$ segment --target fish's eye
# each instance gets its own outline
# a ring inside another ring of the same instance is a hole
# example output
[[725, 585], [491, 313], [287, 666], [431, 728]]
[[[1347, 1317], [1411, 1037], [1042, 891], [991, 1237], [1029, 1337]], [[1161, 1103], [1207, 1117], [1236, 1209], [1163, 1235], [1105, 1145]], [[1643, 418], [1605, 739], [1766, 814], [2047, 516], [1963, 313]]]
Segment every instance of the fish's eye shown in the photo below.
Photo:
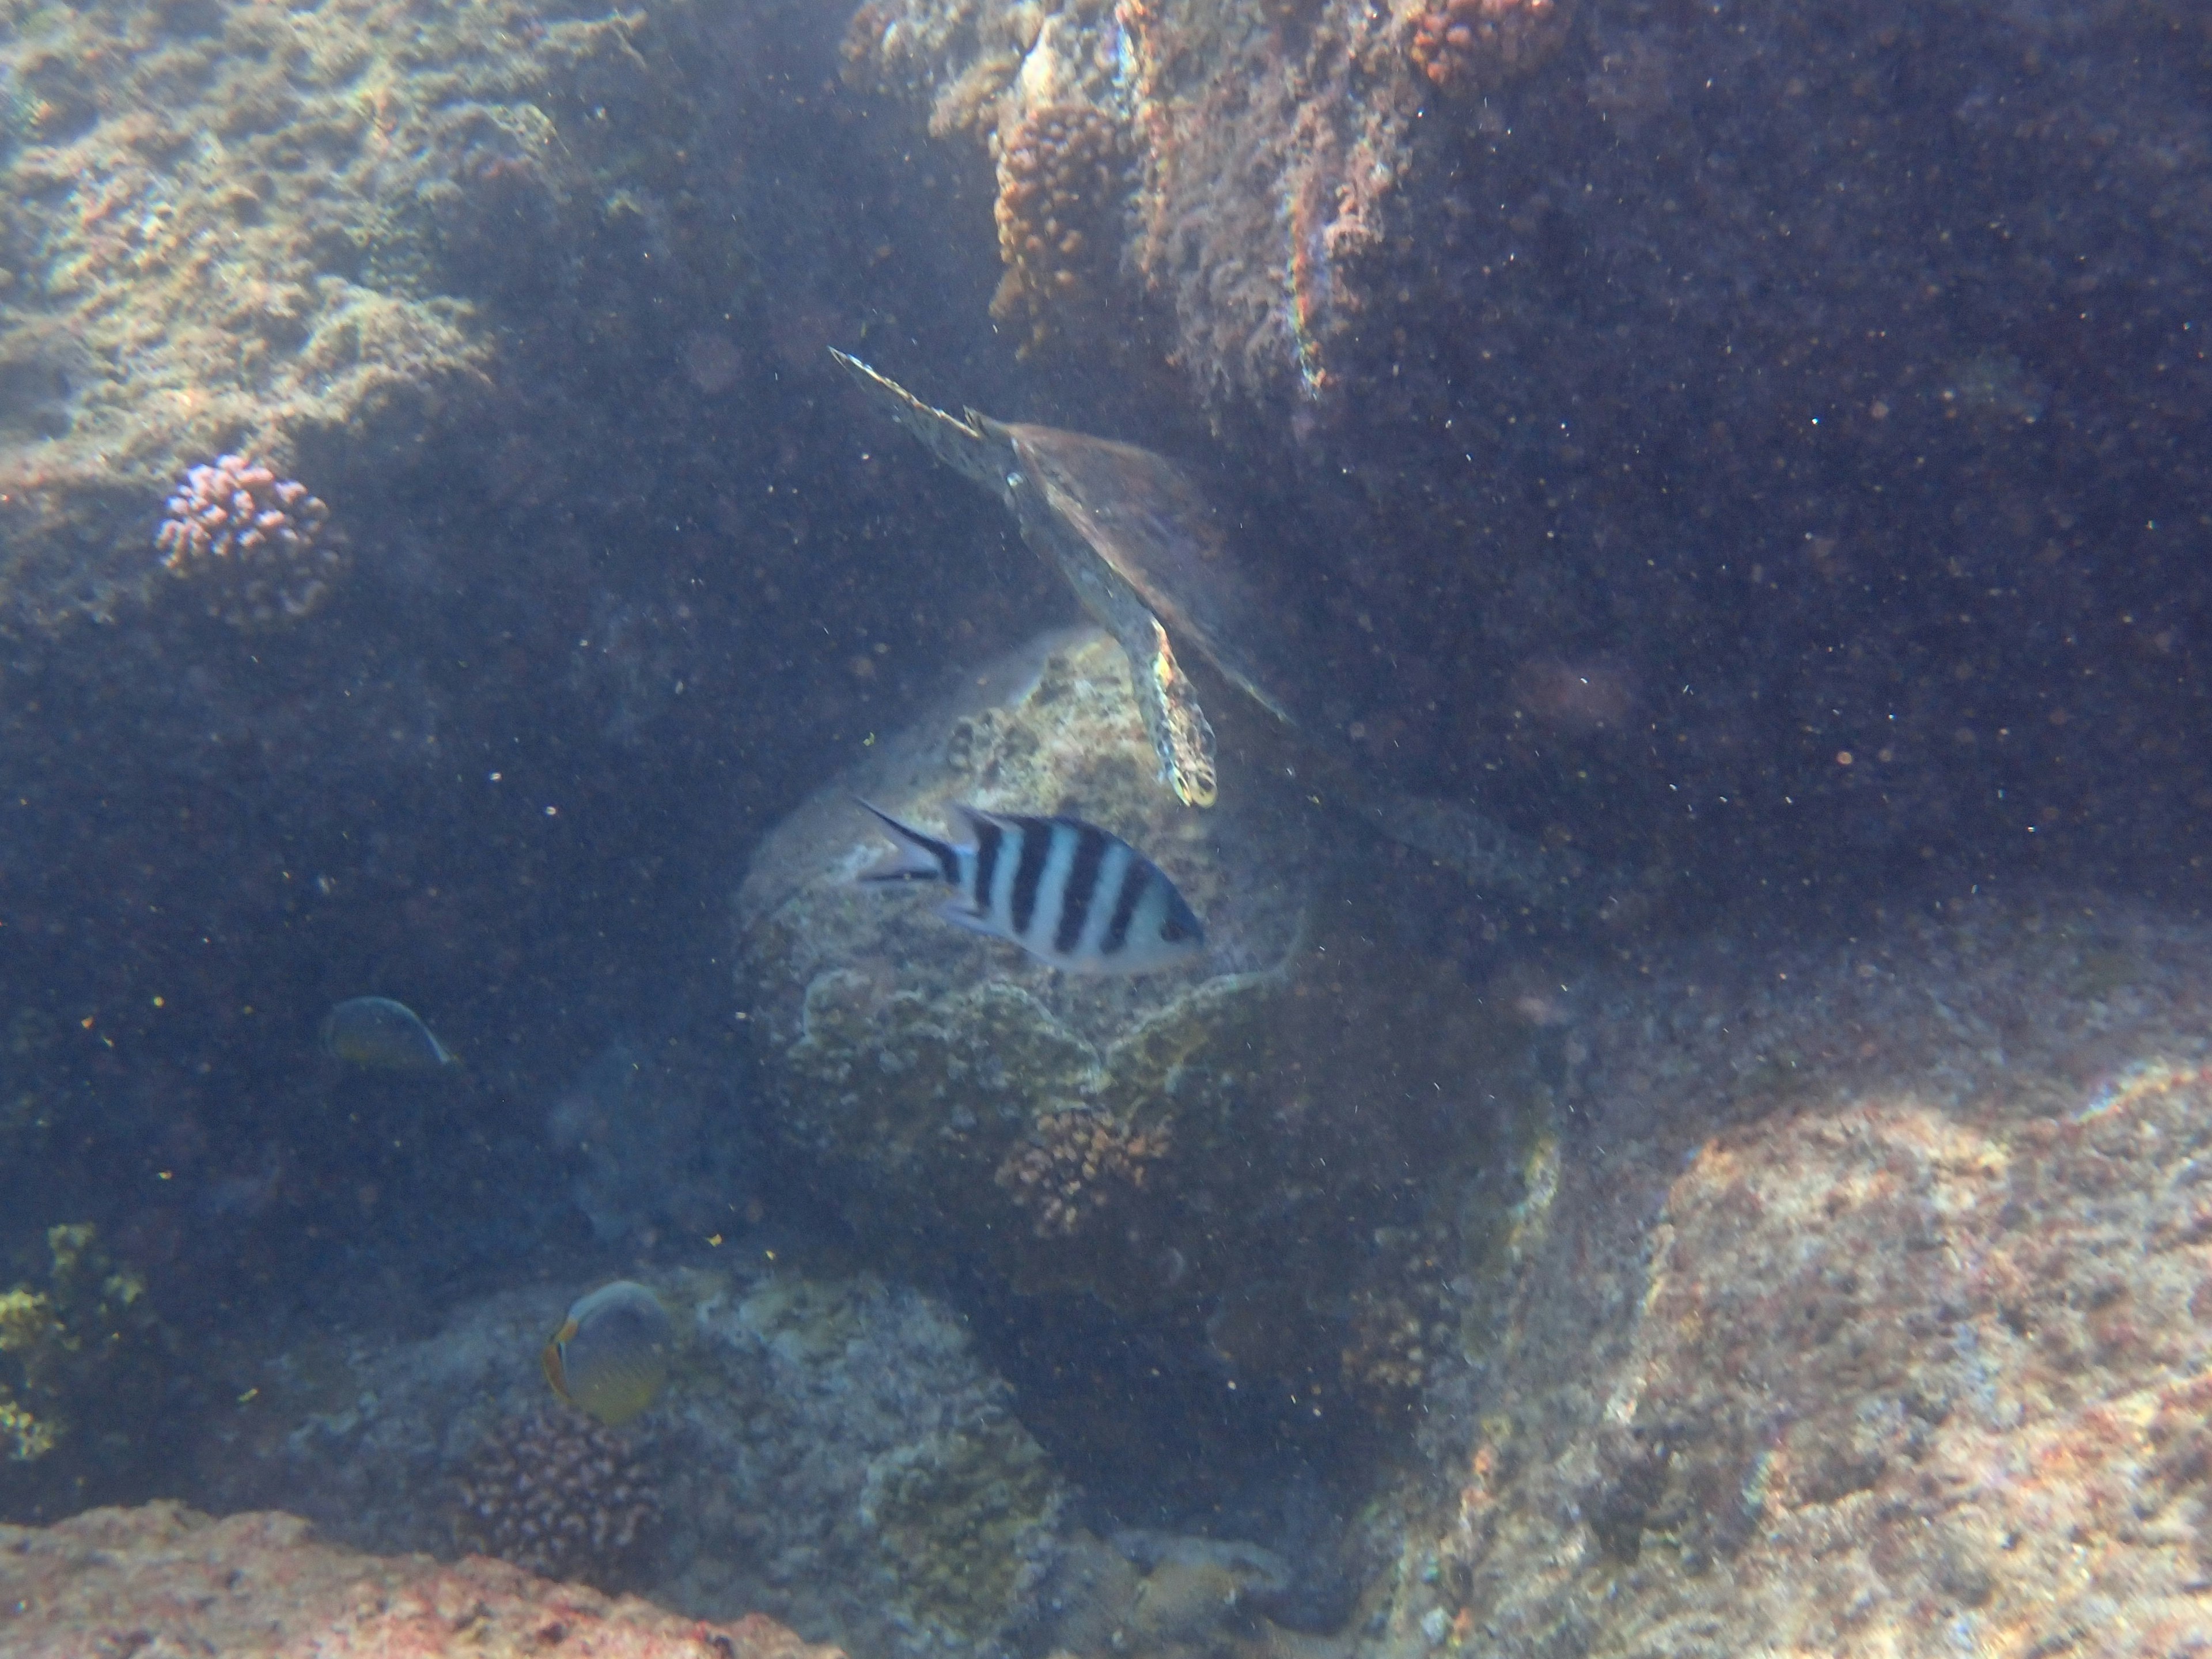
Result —
[[1172, 943], [1180, 942], [1192, 936], [1189, 929], [1179, 917], [1170, 916], [1163, 922], [1160, 931], [1160, 936], [1164, 941]]

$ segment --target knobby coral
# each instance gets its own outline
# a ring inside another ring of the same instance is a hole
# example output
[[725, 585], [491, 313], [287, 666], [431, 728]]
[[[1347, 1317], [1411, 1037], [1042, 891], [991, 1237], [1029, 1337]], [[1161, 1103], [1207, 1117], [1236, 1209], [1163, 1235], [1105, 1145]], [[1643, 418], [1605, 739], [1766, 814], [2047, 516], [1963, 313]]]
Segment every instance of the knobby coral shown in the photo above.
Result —
[[1164, 1121], [1142, 1132], [1095, 1109], [1077, 1108], [1043, 1115], [1034, 1127], [1030, 1139], [1013, 1150], [999, 1167], [994, 1178], [1031, 1217], [1035, 1233], [1041, 1237], [1071, 1236], [1107, 1206], [1118, 1189], [1143, 1189], [1151, 1164], [1168, 1154], [1171, 1142], [1170, 1127]]
[[1376, 1410], [1402, 1407], [1431, 1382], [1457, 1352], [1462, 1300], [1449, 1265], [1464, 1259], [1448, 1228], [1432, 1224], [1412, 1228], [1378, 1227], [1372, 1235], [1373, 1249], [1347, 1308], [1346, 1338], [1340, 1354], [1342, 1378]]
[[465, 1551], [500, 1558], [542, 1577], [616, 1588], [637, 1569], [658, 1526], [661, 1509], [655, 1487], [631, 1440], [570, 1407], [557, 1406], [507, 1420], [485, 1435], [459, 1475], [453, 1522], [455, 1540]]
[[154, 538], [164, 565], [174, 576], [192, 581], [207, 613], [247, 630], [275, 627], [308, 615], [322, 603], [345, 564], [337, 538], [325, 532], [330, 509], [296, 480], [279, 479], [270, 467], [234, 453], [192, 468], [167, 503], [167, 514]]
[[1115, 272], [1121, 236], [1121, 210], [1127, 189], [1121, 130], [1109, 116], [1088, 104], [1054, 104], [1026, 111], [1000, 143], [995, 213], [1005, 274], [991, 310], [1001, 320], [1025, 314], [1032, 330], [1025, 351], [1050, 338], [1053, 313], [1065, 316], [1098, 305]]
[[1532, 69], [1547, 58], [1565, 37], [1567, 10], [1562, 0], [1427, 0], [1415, 22], [1410, 52], [1416, 68], [1432, 85], [1445, 92], [1474, 92], [1493, 87], [1511, 76]]

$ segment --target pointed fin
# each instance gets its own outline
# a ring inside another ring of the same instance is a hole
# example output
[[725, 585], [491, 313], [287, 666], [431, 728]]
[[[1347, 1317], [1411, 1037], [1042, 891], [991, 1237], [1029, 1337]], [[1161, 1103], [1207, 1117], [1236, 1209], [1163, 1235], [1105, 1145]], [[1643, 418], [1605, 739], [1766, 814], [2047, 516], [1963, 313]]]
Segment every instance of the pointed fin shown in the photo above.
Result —
[[963, 803], [950, 803], [950, 810], [960, 818], [971, 838], [980, 839], [985, 826], [994, 827], [1003, 834], [1015, 834], [1015, 827], [1009, 819]]
[[973, 420], [965, 421], [928, 404], [859, 359], [832, 347], [830, 352], [894, 421], [915, 436], [937, 459], [1000, 495], [1006, 489], [994, 454], [997, 447], [988, 441], [983, 428]]
[[895, 834], [900, 843], [895, 851], [859, 875], [860, 881], [928, 880], [958, 885], [958, 859], [952, 847], [921, 833], [862, 799], [857, 802]]

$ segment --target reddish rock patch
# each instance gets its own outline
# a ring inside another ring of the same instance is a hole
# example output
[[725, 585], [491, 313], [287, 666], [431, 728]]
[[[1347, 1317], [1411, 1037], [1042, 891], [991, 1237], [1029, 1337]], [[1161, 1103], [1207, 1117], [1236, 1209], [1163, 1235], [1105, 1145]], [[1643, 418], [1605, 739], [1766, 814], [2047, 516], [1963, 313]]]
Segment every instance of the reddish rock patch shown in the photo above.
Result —
[[138, 1508], [94, 1510], [46, 1529], [0, 1526], [0, 1648], [16, 1659], [79, 1659], [107, 1653], [221, 1653], [229, 1659], [313, 1655], [318, 1659], [407, 1659], [465, 1651], [477, 1659], [526, 1655], [587, 1659], [840, 1659], [837, 1650], [810, 1646], [775, 1622], [753, 1615], [726, 1625], [678, 1618], [635, 1597], [611, 1598], [580, 1586], [554, 1583], [481, 1557], [447, 1565], [420, 1555], [381, 1559], [315, 1542], [307, 1522], [280, 1513], [248, 1513], [218, 1521], [171, 1502]]

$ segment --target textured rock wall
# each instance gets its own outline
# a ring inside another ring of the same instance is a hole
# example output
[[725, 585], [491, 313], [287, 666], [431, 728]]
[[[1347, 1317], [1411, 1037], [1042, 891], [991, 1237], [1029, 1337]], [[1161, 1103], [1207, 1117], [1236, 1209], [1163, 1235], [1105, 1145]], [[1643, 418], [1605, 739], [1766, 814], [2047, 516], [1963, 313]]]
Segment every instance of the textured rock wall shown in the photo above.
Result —
[[1595, 998], [1577, 1052], [1551, 1227], [1477, 1353], [1479, 1366], [1431, 1400], [1431, 1508], [1403, 1510], [1379, 1652], [1657, 1654], [1729, 1650], [1797, 1653], [2167, 1652], [2201, 1638], [2204, 1565], [2203, 1410], [2212, 1376], [2212, 1253], [2197, 1183], [2212, 1112], [2205, 1069], [2212, 941], [2136, 915], [2078, 905], [1899, 924], [1846, 948], [1784, 963], [1718, 951], [1643, 990]]

